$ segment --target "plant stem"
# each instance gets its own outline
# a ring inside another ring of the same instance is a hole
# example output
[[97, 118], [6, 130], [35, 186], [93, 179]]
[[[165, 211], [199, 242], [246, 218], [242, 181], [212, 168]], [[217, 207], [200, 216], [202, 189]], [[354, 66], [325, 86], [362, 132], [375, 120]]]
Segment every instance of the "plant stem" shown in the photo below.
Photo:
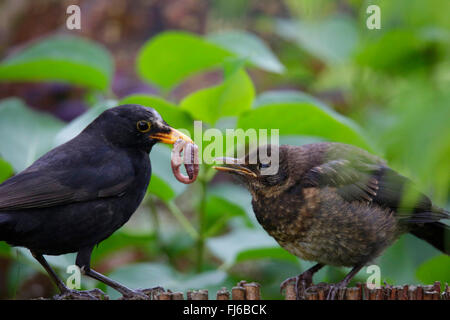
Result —
[[197, 240], [197, 272], [202, 272], [203, 266], [203, 257], [205, 249], [205, 218], [206, 196], [206, 181], [202, 178], [200, 182], [202, 187], [202, 195], [200, 199], [200, 203], [198, 213], [198, 228], [199, 236]]
[[156, 238], [159, 243], [159, 226], [160, 226], [159, 222], [159, 218], [157, 212], [157, 210], [155, 204], [155, 198], [152, 196], [151, 195], [148, 199], [148, 204], [149, 204], [152, 221], [154, 226], [154, 230], [156, 237]]
[[192, 225], [189, 221], [183, 214], [176, 204], [172, 201], [167, 201], [165, 203], [170, 212], [171, 212], [178, 221], [184, 228], [189, 235], [194, 239], [198, 239], [199, 238], [199, 234]]

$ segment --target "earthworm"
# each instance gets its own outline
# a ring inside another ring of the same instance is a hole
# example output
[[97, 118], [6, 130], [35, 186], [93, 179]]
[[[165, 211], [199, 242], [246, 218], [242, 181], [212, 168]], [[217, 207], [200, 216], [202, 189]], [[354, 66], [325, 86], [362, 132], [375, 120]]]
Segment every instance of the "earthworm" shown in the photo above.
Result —
[[[198, 160], [198, 148], [195, 144], [186, 142], [186, 141], [180, 139], [175, 142], [172, 150], [171, 159], [171, 165], [173, 173], [177, 180], [185, 184], [189, 184], [195, 181], [197, 177], [199, 169]], [[188, 176], [186, 176], [180, 172], [180, 167], [183, 163], [183, 159], [180, 153], [184, 153], [184, 165]]]

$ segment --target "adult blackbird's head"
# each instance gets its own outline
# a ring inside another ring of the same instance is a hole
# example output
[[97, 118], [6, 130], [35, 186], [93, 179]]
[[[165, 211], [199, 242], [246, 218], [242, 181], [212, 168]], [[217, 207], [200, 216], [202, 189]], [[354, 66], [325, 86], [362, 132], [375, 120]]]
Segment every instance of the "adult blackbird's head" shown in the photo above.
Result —
[[230, 158], [228, 157], [215, 159], [224, 163], [219, 166], [213, 166], [217, 170], [232, 174], [236, 176], [245, 183], [250, 192], [254, 195], [269, 194], [273, 195], [285, 189], [289, 183], [289, 175], [288, 146], [264, 145], [249, 153], [241, 158]]
[[150, 152], [152, 146], [158, 142], [173, 144], [179, 139], [192, 142], [190, 138], [177, 130], [173, 129], [165, 122], [157, 111], [151, 108], [138, 105], [121, 105], [105, 111], [99, 116], [85, 129], [85, 133], [92, 135], [100, 135], [110, 143], [120, 147], [128, 147], [140, 149], [146, 152]]

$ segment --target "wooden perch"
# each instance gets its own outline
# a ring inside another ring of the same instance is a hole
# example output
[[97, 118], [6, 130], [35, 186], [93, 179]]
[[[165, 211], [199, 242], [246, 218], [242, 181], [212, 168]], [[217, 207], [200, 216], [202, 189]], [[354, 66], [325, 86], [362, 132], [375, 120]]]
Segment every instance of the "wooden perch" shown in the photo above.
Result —
[[[432, 285], [414, 285], [392, 286], [386, 284], [380, 288], [370, 289], [364, 284], [358, 283], [356, 287], [346, 288], [340, 289], [336, 297], [337, 300], [450, 300], [450, 288], [447, 283], [443, 292], [441, 294], [441, 282], [436, 282]], [[261, 300], [261, 289], [259, 284], [254, 282], [248, 283], [245, 281], [240, 281], [236, 286], [231, 289], [231, 294], [225, 286], [216, 293], [216, 300]], [[325, 283], [314, 287], [305, 288], [302, 294], [305, 300], [324, 300], [326, 299], [329, 288]], [[197, 290], [195, 291], [188, 291], [186, 295], [187, 300], [208, 300], [208, 290]], [[157, 300], [179, 300], [184, 298], [181, 292], [172, 293], [170, 291], [159, 293]], [[295, 283], [290, 283], [286, 288], [284, 294], [286, 300], [296, 300]]]
[[[432, 285], [415, 285], [391, 286], [386, 284], [378, 288], [370, 289], [365, 285], [358, 283], [356, 287], [339, 289], [336, 299], [339, 300], [450, 300], [450, 289], [447, 283], [445, 289], [441, 295], [441, 286], [440, 282], [436, 282]], [[329, 287], [325, 285], [321, 286], [309, 287], [300, 292], [300, 296], [304, 297], [305, 300], [325, 300], [329, 289]], [[295, 283], [291, 283], [286, 287], [285, 294], [285, 300], [296, 300]]]
[[[441, 283], [437, 281], [432, 285], [414, 285], [392, 286], [386, 284], [379, 288], [369, 289], [366, 284], [357, 283], [356, 287], [345, 288], [339, 289], [336, 300], [450, 300], [450, 288], [447, 283], [441, 294]], [[261, 289], [260, 284], [253, 282], [240, 281], [231, 290], [231, 294], [226, 287], [221, 288], [216, 294], [216, 300], [261, 300]], [[149, 300], [188, 300], [209, 300], [209, 295], [208, 290], [188, 290], [185, 295], [181, 292], [174, 292], [161, 288], [144, 290], [142, 291], [148, 295]], [[326, 300], [327, 294], [330, 287], [326, 284], [318, 284], [318, 285], [306, 288], [301, 288], [300, 296], [305, 300]], [[284, 292], [285, 300], [296, 300], [295, 283], [289, 283], [286, 287]]]

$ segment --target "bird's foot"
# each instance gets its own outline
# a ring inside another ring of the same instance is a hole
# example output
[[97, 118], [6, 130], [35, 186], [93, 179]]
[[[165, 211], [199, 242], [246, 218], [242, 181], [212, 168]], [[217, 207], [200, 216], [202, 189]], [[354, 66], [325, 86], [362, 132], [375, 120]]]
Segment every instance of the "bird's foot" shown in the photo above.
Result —
[[292, 277], [288, 278], [281, 283], [280, 286], [280, 293], [281, 293], [285, 290], [287, 286], [293, 282], [297, 283], [297, 280], [298, 276], [294, 276], [296, 277]]
[[297, 300], [301, 300], [304, 299], [304, 294], [305, 290], [312, 286], [312, 277], [313, 275], [309, 272], [305, 272], [297, 276], [289, 278], [283, 281], [280, 286], [280, 292], [284, 291], [289, 284], [293, 282], [295, 283], [295, 287], [296, 297]]
[[97, 289], [83, 291], [79, 291], [67, 288], [60, 294], [53, 297], [54, 300], [109, 300], [109, 297], [102, 290], [95, 288]]
[[144, 289], [130, 290], [126, 292], [124, 292], [122, 297], [118, 299], [123, 300], [155, 300], [157, 294], [161, 292], [165, 292], [163, 288], [158, 286], [153, 288]]
[[327, 300], [335, 300], [337, 297], [337, 300], [342, 300], [345, 293], [346, 283], [339, 283], [335, 284], [332, 284], [328, 285], [328, 293], [326, 299]]

